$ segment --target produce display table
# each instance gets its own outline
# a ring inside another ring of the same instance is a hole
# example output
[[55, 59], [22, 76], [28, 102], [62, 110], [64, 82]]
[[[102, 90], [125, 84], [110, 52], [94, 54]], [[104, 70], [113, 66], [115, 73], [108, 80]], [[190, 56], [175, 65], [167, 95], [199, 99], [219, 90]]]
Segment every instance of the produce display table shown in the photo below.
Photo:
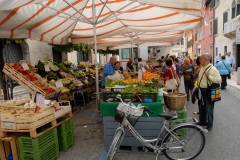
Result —
[[[159, 97], [158, 100], [160, 102], [144, 103], [139, 102], [133, 103], [136, 105], [140, 103], [144, 106], [148, 106], [153, 112], [151, 115], [149, 112], [149, 117], [148, 117], [145, 112], [139, 119], [134, 128], [140, 133], [140, 135], [147, 139], [152, 139], [157, 137], [160, 132], [161, 126], [162, 128], [163, 119], [157, 115], [163, 112], [163, 106], [161, 102], [162, 97]], [[102, 102], [101, 105], [101, 115], [103, 116], [104, 136], [104, 141], [106, 148], [104, 149], [108, 150], [112, 142], [113, 137], [115, 133], [116, 127], [118, 126], [118, 122], [114, 121], [115, 110], [117, 107], [119, 103], [114, 103]], [[141, 150], [141, 144], [135, 140], [135, 139], [132, 135], [127, 132], [126, 133], [126, 134], [120, 148], [122, 151], [127, 149], [127, 151], [137, 151]]]

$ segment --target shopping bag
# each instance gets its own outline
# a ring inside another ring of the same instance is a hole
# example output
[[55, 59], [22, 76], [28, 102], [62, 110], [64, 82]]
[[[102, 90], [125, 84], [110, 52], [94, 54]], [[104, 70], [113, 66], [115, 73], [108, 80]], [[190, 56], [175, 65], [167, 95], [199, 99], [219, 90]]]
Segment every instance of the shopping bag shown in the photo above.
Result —
[[166, 80], [166, 89], [171, 90], [176, 90], [178, 85], [176, 79], [168, 79], [170, 80]]
[[221, 91], [220, 84], [214, 83], [212, 83], [209, 87], [210, 97], [212, 102], [216, 102], [221, 100]]

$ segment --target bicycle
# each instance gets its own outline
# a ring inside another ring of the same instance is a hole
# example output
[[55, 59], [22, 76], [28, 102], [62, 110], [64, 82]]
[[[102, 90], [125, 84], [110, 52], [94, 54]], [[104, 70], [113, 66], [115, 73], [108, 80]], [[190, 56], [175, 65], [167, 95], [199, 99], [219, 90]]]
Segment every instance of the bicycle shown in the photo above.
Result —
[[[142, 137], [133, 127], [137, 121], [140, 116], [142, 115], [143, 111], [153, 113], [148, 107], [139, 105], [137, 107], [130, 102], [126, 103], [125, 104], [121, 98], [121, 95], [117, 95], [116, 99], [120, 100], [119, 106], [116, 110], [115, 120], [119, 122], [119, 126], [117, 128], [111, 145], [107, 155], [107, 160], [113, 160], [115, 154], [119, 149], [122, 141], [125, 135], [125, 131], [128, 130], [131, 135], [145, 147], [152, 151], [156, 154], [156, 160], [161, 152], [170, 160], [179, 160], [177, 159], [186, 160], [190, 160], [196, 158], [202, 151], [205, 145], [205, 139], [204, 132], [201, 127], [194, 124], [186, 123], [182, 123], [171, 129], [169, 129], [168, 125], [168, 121], [177, 119], [177, 114], [169, 112], [170, 113], [162, 113], [158, 115], [165, 119], [163, 125], [157, 138], [151, 140], [147, 140]], [[165, 130], [163, 138], [160, 137]]]

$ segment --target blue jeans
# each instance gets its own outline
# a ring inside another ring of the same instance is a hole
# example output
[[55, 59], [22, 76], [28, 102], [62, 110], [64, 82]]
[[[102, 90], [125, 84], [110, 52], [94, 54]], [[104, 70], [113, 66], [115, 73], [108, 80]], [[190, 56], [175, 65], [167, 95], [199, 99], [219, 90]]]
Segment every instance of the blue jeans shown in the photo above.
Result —
[[202, 115], [207, 123], [207, 128], [211, 128], [213, 127], [214, 115], [214, 102], [211, 101], [210, 94], [207, 92], [209, 92], [208, 89], [201, 89], [201, 92], [204, 104], [203, 102], [202, 107], [207, 111], [204, 114], [206, 115]]

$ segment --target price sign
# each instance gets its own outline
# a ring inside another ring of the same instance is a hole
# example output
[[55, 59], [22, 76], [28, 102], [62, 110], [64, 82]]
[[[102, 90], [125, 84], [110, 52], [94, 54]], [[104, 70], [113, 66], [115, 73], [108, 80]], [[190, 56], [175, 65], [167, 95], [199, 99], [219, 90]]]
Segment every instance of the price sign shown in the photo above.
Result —
[[89, 72], [89, 67], [87, 65], [86, 70], [86, 72]]
[[61, 80], [59, 80], [55, 82], [56, 87], [59, 88], [63, 87], [63, 84]]
[[29, 67], [27, 63], [25, 62], [21, 63], [21, 64], [24, 70], [29, 70]]
[[142, 70], [140, 68], [138, 71], [138, 80], [141, 81], [142, 81]]
[[44, 65], [45, 70], [46, 72], [50, 72], [50, 69], [48, 65]]
[[37, 106], [42, 107], [46, 106], [45, 105], [45, 101], [46, 101], [45, 97], [41, 94], [38, 94], [37, 92], [36, 97], [36, 102]]

